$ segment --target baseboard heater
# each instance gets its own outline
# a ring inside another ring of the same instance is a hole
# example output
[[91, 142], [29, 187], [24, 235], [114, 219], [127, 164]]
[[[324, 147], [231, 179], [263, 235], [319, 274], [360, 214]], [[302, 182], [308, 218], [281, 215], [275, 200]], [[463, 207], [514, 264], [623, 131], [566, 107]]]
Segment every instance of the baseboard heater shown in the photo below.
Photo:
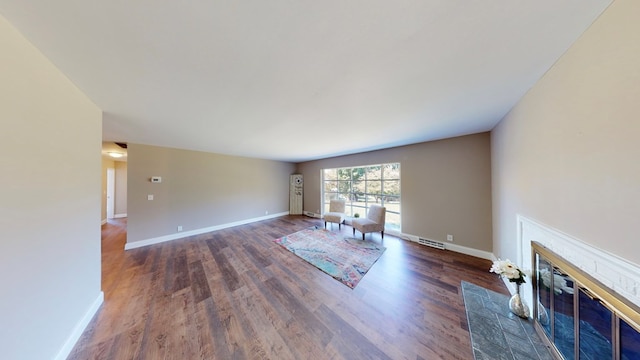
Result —
[[443, 243], [428, 239], [420, 238], [418, 238], [418, 243], [423, 245], [439, 249], [444, 250], [445, 248], [445, 244]]
[[304, 211], [303, 214], [309, 217], [316, 218], [320, 218], [320, 216], [312, 212], [306, 211]]

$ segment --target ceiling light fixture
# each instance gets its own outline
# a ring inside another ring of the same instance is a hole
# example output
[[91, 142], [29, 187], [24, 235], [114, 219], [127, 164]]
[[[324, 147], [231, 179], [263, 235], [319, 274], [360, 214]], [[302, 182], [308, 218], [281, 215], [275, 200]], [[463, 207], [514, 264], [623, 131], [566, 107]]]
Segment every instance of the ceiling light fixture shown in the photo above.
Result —
[[115, 158], [120, 158], [124, 156], [124, 154], [116, 152], [108, 152], [107, 154], [112, 157]]

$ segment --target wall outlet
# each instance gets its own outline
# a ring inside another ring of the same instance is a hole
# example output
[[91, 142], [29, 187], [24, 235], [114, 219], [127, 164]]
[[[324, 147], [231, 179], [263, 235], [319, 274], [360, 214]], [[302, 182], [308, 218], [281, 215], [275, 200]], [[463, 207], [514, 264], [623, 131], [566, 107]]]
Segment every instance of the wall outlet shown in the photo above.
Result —
[[177, 227], [177, 231], [179, 232], [183, 231], [183, 226], [179, 225]]
[[449, 234], [447, 234], [447, 241], [449, 241], [453, 242], [454, 240], [453, 235]]
[[270, 213], [267, 211], [265, 211], [265, 215], [268, 215]]
[[154, 196], [153, 194], [149, 194], [147, 197], [148, 200], [154, 200]]

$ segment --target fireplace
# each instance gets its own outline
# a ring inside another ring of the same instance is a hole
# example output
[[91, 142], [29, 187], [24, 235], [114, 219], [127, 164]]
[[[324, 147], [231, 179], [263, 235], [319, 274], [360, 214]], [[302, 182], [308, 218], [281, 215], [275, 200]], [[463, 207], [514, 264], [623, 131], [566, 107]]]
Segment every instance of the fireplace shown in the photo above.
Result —
[[554, 352], [557, 359], [585, 359], [589, 360], [614, 359], [630, 360], [640, 358], [640, 307], [611, 289], [589, 274], [538, 242], [531, 242], [533, 269], [532, 273], [533, 297], [533, 312], [534, 326], [541, 337]]
[[[622, 356], [622, 349], [633, 355], [630, 359], [640, 359], [637, 352], [631, 344], [640, 344], [638, 333], [640, 321], [640, 266], [595, 247], [538, 221], [518, 214], [517, 221], [516, 261], [522, 269], [531, 273], [531, 280], [522, 285], [522, 296], [531, 309], [533, 318], [542, 338], [550, 341], [552, 349], [565, 349], [573, 347], [574, 351], [568, 350], [556, 354], [560, 360], [563, 353], [567, 359], [617, 359], [629, 359]], [[598, 334], [611, 344], [613, 356], [598, 357], [575, 350], [575, 344], [580, 342], [582, 334], [582, 344], [596, 344], [601, 339]], [[573, 332], [557, 331], [561, 329], [573, 329]], [[591, 323], [593, 318], [601, 319], [595, 324]], [[607, 331], [607, 326], [611, 327], [613, 332]], [[556, 339], [559, 344], [552, 344]], [[549, 325], [543, 326], [544, 321]]]

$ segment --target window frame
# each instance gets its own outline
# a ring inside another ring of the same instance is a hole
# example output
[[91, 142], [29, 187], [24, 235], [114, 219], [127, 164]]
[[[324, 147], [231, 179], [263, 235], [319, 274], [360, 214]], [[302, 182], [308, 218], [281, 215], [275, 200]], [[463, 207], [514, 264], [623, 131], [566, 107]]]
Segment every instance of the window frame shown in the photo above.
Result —
[[[345, 209], [348, 219], [358, 212], [363, 218], [370, 206], [376, 204], [386, 207], [387, 219], [385, 226], [385, 231], [390, 233], [401, 234], [401, 162], [334, 168], [321, 168], [321, 201], [322, 215], [328, 211], [330, 200], [338, 198], [346, 201]], [[391, 173], [385, 177], [385, 170], [388, 166]], [[388, 221], [390, 214], [393, 219], [397, 217], [397, 221]], [[370, 173], [377, 168], [380, 173], [374, 174]], [[398, 201], [390, 201], [391, 198]]]

